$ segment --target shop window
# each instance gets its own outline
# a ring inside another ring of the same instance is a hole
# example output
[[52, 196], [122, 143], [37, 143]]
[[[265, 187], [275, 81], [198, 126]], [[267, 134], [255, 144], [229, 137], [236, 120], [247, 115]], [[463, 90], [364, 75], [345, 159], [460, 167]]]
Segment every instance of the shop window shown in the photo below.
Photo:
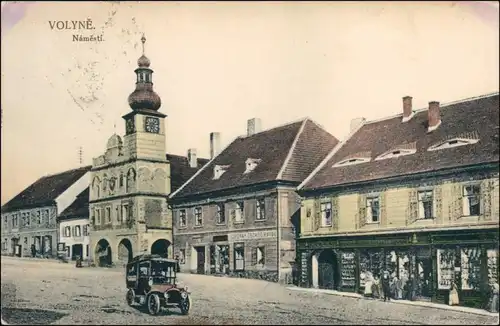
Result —
[[437, 279], [438, 289], [442, 290], [443, 289], [451, 289], [451, 284], [454, 280], [455, 251], [455, 249], [437, 249]]
[[381, 251], [377, 250], [378, 251], [368, 251], [360, 252], [360, 285], [363, 289], [366, 282], [372, 280], [376, 278], [380, 278], [384, 267], [384, 260]]
[[463, 216], [476, 216], [480, 215], [480, 185], [468, 185], [463, 187]]
[[380, 221], [380, 211], [379, 198], [377, 197], [368, 197], [366, 201], [366, 223], [370, 224], [371, 223], [379, 223]]
[[328, 203], [321, 203], [320, 207], [321, 213], [321, 224], [323, 227], [327, 227], [332, 225], [332, 205], [329, 201]]
[[179, 212], [179, 227], [182, 228], [187, 226], [187, 222], [186, 211], [185, 209], [180, 209]]
[[468, 290], [479, 289], [481, 276], [481, 252], [480, 248], [476, 247], [471, 247], [467, 248], [461, 248], [461, 264], [462, 290]]
[[217, 210], [216, 217], [216, 223], [220, 225], [223, 224], [225, 224], [226, 221], [225, 220], [224, 204], [217, 204], [216, 206]]
[[210, 248], [211, 273], [221, 273], [225, 274], [229, 273], [229, 245], [212, 245]]
[[265, 218], [265, 200], [263, 199], [257, 199], [256, 204], [256, 220], [264, 220]]
[[245, 257], [244, 250], [244, 244], [242, 243], [235, 243], [234, 246], [234, 270], [237, 271], [243, 271], [244, 269], [244, 261], [245, 263], [244, 255]]
[[256, 248], [255, 247], [254, 255], [253, 259], [254, 265], [260, 265], [264, 266], [266, 262], [265, 248], [264, 246], [260, 246]]
[[200, 207], [195, 207], [194, 210], [195, 222], [195, 226], [202, 226], [203, 224], [202, 208]]
[[424, 191], [419, 191], [418, 194], [418, 213], [419, 219], [432, 219], [433, 217], [433, 191], [431, 190], [426, 190]]
[[490, 285], [494, 285], [493, 284], [498, 282], [498, 253], [499, 253], [498, 249], [488, 249], [487, 252], [487, 259], [488, 277], [488, 281]]

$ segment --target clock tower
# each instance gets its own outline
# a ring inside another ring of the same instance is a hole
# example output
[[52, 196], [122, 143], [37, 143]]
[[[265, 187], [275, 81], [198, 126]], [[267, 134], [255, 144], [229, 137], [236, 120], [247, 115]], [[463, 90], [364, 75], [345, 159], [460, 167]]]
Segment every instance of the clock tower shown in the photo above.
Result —
[[150, 67], [151, 61], [144, 55], [144, 46], [147, 39], [143, 36], [141, 39], [143, 49], [143, 53], [137, 62], [138, 66], [135, 71], [137, 77], [135, 90], [128, 96], [128, 103], [133, 111], [123, 116], [126, 126], [126, 133], [124, 137], [125, 148], [129, 157], [139, 159], [166, 160], [165, 152], [166, 154], [165, 145], [166, 141], [165, 132], [165, 119], [166, 115], [158, 112], [161, 105], [161, 99], [153, 89], [153, 84], [152, 79], [153, 71]]

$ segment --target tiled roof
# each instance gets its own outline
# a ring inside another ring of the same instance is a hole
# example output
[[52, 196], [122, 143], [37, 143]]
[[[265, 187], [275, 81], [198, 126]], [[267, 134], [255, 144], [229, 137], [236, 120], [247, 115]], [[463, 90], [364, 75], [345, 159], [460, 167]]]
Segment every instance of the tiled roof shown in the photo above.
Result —
[[52, 175], [42, 177], [21, 192], [8, 202], [2, 206], [2, 212], [7, 212], [22, 208], [34, 207], [54, 204], [55, 199], [91, 169], [91, 165], [79, 168]]
[[[305, 190], [332, 187], [338, 185], [356, 183], [431, 171], [480, 164], [499, 162], [499, 93], [460, 101], [441, 106], [441, 125], [434, 131], [427, 133], [428, 121], [428, 110], [418, 110], [408, 122], [402, 122], [402, 115], [381, 120], [366, 123], [345, 142], [340, 144], [318, 168], [318, 172], [311, 174], [300, 188]], [[469, 138], [479, 136], [479, 142], [473, 144], [448, 148], [428, 152], [429, 147], [453, 138]], [[357, 153], [370, 153], [371, 158], [370, 162], [344, 166], [331, 167], [336, 163], [350, 157]], [[396, 149], [401, 149], [403, 144], [409, 144], [407, 148], [416, 148], [416, 153], [398, 157], [379, 160], [374, 160], [377, 156]]]
[[60, 214], [58, 218], [59, 221], [74, 218], [88, 218], [89, 212], [89, 189], [88, 187], [76, 197], [75, 201]]
[[[238, 137], [231, 143], [217, 156], [206, 165], [175, 193], [171, 196], [177, 198], [226, 189], [244, 186], [276, 180], [290, 181], [299, 183], [313, 170], [338, 142], [336, 138], [308, 118], [299, 121], [244, 137]], [[255, 169], [249, 173], [244, 173], [246, 169], [246, 162], [248, 158], [260, 160]], [[229, 166], [219, 179], [213, 180], [215, 165]]]
[[190, 178], [204, 165], [210, 161], [208, 159], [198, 158], [197, 161], [198, 165], [197, 168], [191, 168], [188, 161], [187, 157], [183, 156], [175, 155], [171, 154], [167, 154], [166, 157], [170, 161], [171, 179], [171, 192], [174, 192], [176, 190]]

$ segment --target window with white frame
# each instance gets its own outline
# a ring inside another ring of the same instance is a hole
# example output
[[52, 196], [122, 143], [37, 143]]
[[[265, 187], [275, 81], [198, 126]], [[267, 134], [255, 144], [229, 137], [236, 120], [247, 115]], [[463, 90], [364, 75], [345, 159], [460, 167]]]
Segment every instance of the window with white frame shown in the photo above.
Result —
[[224, 204], [217, 204], [216, 207], [217, 210], [216, 215], [216, 223], [219, 224], [225, 224], [226, 221], [225, 220]]
[[264, 266], [266, 261], [265, 256], [265, 247], [263, 246], [261, 246], [256, 248], [257, 253], [256, 258], [257, 262], [255, 263], [258, 265], [262, 265]]
[[186, 211], [185, 209], [180, 209], [179, 212], [179, 227], [182, 228], [187, 226], [187, 222]]
[[97, 223], [95, 224], [100, 225], [101, 225], [101, 210], [100, 208], [96, 208], [95, 211], [96, 211]]
[[89, 225], [87, 224], [88, 225], [84, 225], [83, 228], [83, 236], [88, 236], [89, 234]]
[[256, 220], [265, 220], [265, 200], [261, 198], [256, 200]]
[[232, 211], [232, 213], [233, 221], [237, 223], [242, 223], [244, 220], [244, 202], [242, 201], [238, 201], [240, 202], [236, 202], [235, 206], [236, 206]]
[[245, 267], [245, 260], [244, 243], [235, 243], [234, 246], [234, 270], [237, 271], [243, 271]]
[[378, 196], [376, 197], [368, 197], [366, 201], [366, 223], [379, 223], [380, 221], [380, 211], [379, 198]]
[[123, 205], [122, 208], [122, 221], [129, 221], [130, 216], [129, 215], [129, 206], [127, 205]]
[[117, 222], [121, 222], [121, 215], [120, 208], [118, 205], [115, 209], [115, 214]]
[[81, 235], [81, 228], [78, 224], [77, 226], [74, 226], [74, 231], [73, 229], [74, 235], [74, 237], [80, 237]]
[[67, 237], [71, 237], [71, 228], [70, 226], [66, 226], [64, 229], [64, 236]]
[[106, 223], [111, 223], [111, 207], [106, 207], [105, 216]]
[[326, 202], [328, 203], [322, 203], [320, 204], [321, 218], [321, 224], [323, 227], [332, 225], [332, 206], [331, 202]]
[[418, 219], [433, 219], [433, 191], [431, 190], [423, 190], [418, 192]]
[[463, 186], [463, 216], [480, 216], [480, 184], [472, 184]]
[[203, 222], [202, 209], [201, 207], [196, 207], [194, 208], [195, 226], [202, 226]]

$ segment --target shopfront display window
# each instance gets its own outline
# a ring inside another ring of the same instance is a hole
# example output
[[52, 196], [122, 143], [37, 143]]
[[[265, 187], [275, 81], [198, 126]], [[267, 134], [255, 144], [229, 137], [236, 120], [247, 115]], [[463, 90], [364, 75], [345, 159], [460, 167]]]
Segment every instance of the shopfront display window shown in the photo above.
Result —
[[229, 273], [229, 245], [212, 245], [210, 248], [211, 273], [221, 273], [225, 274]]
[[360, 252], [360, 287], [364, 288], [366, 281], [370, 278], [380, 277], [383, 270], [384, 265], [383, 252], [380, 250], [368, 250]]
[[470, 247], [466, 248], [461, 248], [461, 280], [463, 290], [468, 290], [479, 289], [480, 285], [481, 273], [481, 252], [480, 248], [476, 247]]
[[437, 249], [437, 285], [439, 290], [447, 290], [451, 288], [451, 284], [454, 279], [455, 249]]
[[498, 253], [499, 253], [498, 249], [488, 249], [487, 252], [487, 259], [488, 277], [488, 281], [490, 285], [494, 285], [493, 284], [498, 282]]
[[356, 282], [356, 269], [355, 252], [342, 252], [340, 256], [341, 256], [341, 281], [343, 287], [354, 287]]

